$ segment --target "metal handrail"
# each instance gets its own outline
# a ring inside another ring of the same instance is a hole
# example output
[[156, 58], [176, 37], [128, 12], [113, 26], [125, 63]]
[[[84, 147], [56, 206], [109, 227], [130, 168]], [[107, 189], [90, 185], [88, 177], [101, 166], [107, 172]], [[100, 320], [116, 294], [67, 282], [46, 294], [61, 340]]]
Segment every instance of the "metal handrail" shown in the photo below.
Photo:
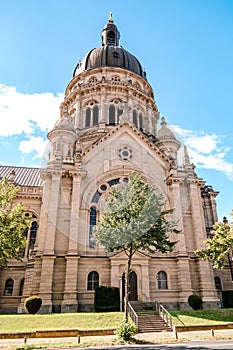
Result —
[[165, 322], [169, 327], [172, 331], [173, 330], [172, 315], [160, 304], [161, 303], [157, 301], [155, 302], [156, 310], [160, 316]]
[[135, 323], [137, 327], [138, 329], [138, 316], [137, 314], [130, 303], [131, 302], [128, 302], [129, 310], [129, 315], [134, 323]]

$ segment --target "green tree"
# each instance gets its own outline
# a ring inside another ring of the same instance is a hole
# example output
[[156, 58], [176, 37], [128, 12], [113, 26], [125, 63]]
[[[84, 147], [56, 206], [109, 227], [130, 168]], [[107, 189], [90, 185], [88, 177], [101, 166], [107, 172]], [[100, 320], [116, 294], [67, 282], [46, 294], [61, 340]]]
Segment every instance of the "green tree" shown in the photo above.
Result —
[[127, 264], [125, 273], [126, 277], [125, 310], [125, 320], [128, 321], [129, 278], [131, 268], [132, 258], [136, 251], [141, 250], [151, 253], [158, 251], [164, 253], [173, 250], [175, 243], [169, 240], [168, 233], [173, 232], [177, 232], [175, 222], [168, 219], [173, 210], [165, 210], [165, 202], [162, 196], [157, 194], [156, 190], [152, 188], [146, 183], [142, 182], [138, 174], [133, 173], [130, 177], [129, 182], [113, 186], [106, 200], [106, 207], [101, 217], [94, 230], [95, 239], [109, 252], [118, 251], [124, 251], [127, 257]]
[[[213, 225], [213, 229], [212, 231], [213, 237], [209, 238], [204, 241], [205, 248], [195, 251], [195, 254], [200, 258], [204, 260], [210, 260], [213, 264], [214, 268], [219, 269], [223, 269], [226, 263], [230, 258], [232, 254], [233, 244], [233, 222], [229, 223], [227, 221], [223, 222], [218, 222]], [[233, 217], [233, 211], [230, 216]]]
[[29, 226], [29, 221], [24, 215], [24, 205], [21, 203], [17, 203], [13, 204], [12, 202], [15, 197], [20, 189], [20, 187], [14, 185], [9, 183], [4, 176], [0, 184], [0, 265], [6, 267], [8, 264], [10, 258], [14, 258], [20, 261], [19, 253], [19, 249], [25, 247], [25, 239], [22, 235], [25, 229], [25, 228]]

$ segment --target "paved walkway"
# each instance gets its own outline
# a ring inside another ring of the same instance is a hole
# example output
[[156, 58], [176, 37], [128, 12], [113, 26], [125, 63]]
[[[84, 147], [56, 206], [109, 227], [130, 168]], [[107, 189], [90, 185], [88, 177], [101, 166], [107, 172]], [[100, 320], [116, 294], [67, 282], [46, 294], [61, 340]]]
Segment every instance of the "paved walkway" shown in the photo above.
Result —
[[[184, 332], [178, 333], [178, 341], [188, 341], [202, 339], [217, 339], [222, 338], [229, 339], [233, 339], [233, 330], [215, 330], [214, 334], [210, 331]], [[153, 343], [172, 342], [176, 341], [176, 335], [172, 332], [161, 332], [157, 333], [140, 333], [135, 336], [138, 339], [149, 343]], [[37, 345], [42, 344], [51, 344], [51, 348], [55, 344], [67, 343], [71, 343], [75, 346], [78, 342], [78, 337], [68, 337], [64, 338], [37, 338], [27, 339], [26, 344], [28, 345], [33, 344]], [[85, 344], [92, 342], [98, 346], [98, 344], [104, 343], [107, 347], [112, 339], [113, 340], [117, 338], [114, 334], [109, 336], [92, 336], [80, 337], [80, 342], [85, 348]], [[20, 346], [24, 346], [24, 339], [0, 339], [0, 349], [7, 349], [14, 345]]]

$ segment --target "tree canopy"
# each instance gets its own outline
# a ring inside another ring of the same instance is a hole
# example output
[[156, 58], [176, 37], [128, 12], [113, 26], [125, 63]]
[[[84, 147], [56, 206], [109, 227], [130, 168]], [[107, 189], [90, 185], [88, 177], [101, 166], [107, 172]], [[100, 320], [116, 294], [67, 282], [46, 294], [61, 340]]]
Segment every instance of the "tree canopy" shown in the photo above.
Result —
[[[232, 253], [233, 245], [233, 223], [223, 222], [218, 222], [214, 224], [212, 232], [213, 236], [204, 241], [205, 248], [195, 251], [195, 254], [200, 258], [204, 260], [210, 260], [213, 264], [214, 268], [219, 269], [223, 269], [225, 264], [229, 259], [229, 255], [233, 254]], [[233, 211], [230, 216], [233, 217]]]
[[172, 209], [165, 209], [166, 202], [160, 194], [148, 184], [143, 182], [138, 174], [133, 173], [130, 177], [128, 182], [113, 186], [106, 200], [106, 207], [99, 221], [94, 229], [94, 234], [97, 241], [109, 252], [120, 251], [124, 251], [128, 258], [128, 262], [126, 272], [126, 298], [128, 295], [129, 288], [128, 284], [129, 280], [129, 275], [131, 271], [131, 260], [136, 251], [141, 250], [151, 253], [158, 251], [165, 253], [173, 250], [175, 243], [169, 239], [168, 234], [172, 232], [178, 232], [176, 228], [177, 223], [169, 219], [173, 211]]
[[24, 215], [25, 210], [23, 203], [18, 203], [12, 204], [13, 199], [15, 198], [17, 194], [20, 189], [19, 187], [9, 183], [4, 176], [0, 184], [0, 265], [7, 266], [10, 258], [14, 258], [20, 261], [19, 253], [19, 249], [25, 247], [25, 239], [22, 235], [25, 229], [25, 228], [29, 226], [29, 220]]

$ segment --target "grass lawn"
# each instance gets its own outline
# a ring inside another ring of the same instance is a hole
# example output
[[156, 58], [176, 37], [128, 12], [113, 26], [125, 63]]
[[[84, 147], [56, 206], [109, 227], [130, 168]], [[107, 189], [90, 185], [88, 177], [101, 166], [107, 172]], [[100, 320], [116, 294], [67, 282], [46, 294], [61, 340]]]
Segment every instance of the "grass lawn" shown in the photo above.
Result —
[[[8, 315], [0, 314], [0, 333], [13, 332], [19, 332], [41, 330], [78, 329], [82, 330], [89, 329], [99, 329], [116, 328], [124, 318], [124, 314], [119, 312], [112, 312], [108, 313], [78, 313], [68, 314], [70, 313], [62, 314], [40, 314], [32, 315], [26, 314]], [[233, 322], [233, 309], [216, 309], [214, 310], [182, 310], [170, 311], [173, 317], [173, 325], [189, 325], [212, 324], [228, 322]]]
[[170, 311], [170, 312], [173, 317], [173, 324], [177, 326], [186, 325], [192, 325], [209, 324], [213, 324], [229, 322], [233, 322], [233, 309], [213, 309], [208, 310], [186, 310]]
[[72, 313], [60, 314], [41, 314], [31, 315], [27, 314], [7, 315], [0, 315], [0, 333], [13, 332], [19, 332], [40, 330], [73, 329], [85, 330], [86, 329], [101, 329], [116, 328], [120, 324], [124, 317], [124, 314], [120, 312], [110, 312], [108, 313]]

